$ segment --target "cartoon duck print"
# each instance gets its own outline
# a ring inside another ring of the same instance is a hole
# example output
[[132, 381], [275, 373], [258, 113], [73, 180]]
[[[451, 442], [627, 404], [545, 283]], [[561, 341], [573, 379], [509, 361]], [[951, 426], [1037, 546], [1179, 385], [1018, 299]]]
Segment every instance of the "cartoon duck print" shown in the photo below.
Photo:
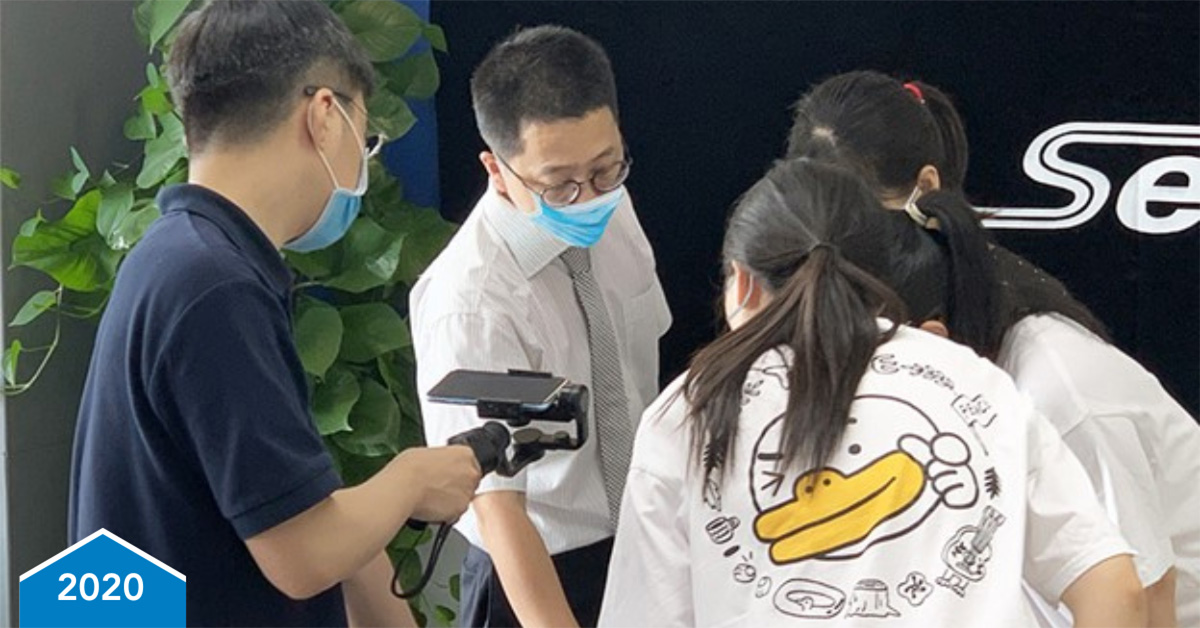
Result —
[[980, 489], [970, 465], [971, 451], [966, 442], [955, 434], [941, 431], [924, 413], [903, 399], [881, 396], [862, 396], [855, 399], [844, 451], [836, 453], [830, 466], [801, 472], [797, 477], [784, 467], [781, 452], [782, 416], [773, 420], [759, 437], [751, 464], [752, 496], [759, 512], [752, 527], [757, 539], [769, 545], [769, 559], [779, 566], [809, 559], [843, 559], [859, 556], [873, 545], [899, 537], [918, 527], [939, 505], [959, 509], [975, 505]]

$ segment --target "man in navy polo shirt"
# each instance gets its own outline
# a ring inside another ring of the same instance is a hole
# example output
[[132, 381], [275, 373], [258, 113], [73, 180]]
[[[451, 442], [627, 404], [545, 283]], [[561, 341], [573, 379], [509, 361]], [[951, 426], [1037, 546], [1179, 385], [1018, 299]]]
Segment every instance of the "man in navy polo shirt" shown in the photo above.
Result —
[[379, 139], [365, 140], [365, 101], [374, 86], [371, 64], [338, 18], [322, 2], [211, 2], [186, 19], [172, 48], [168, 73], [175, 102], [181, 109], [190, 153], [189, 183], [164, 190], [158, 199], [163, 215], [122, 265], [98, 335], [82, 403], [74, 448], [69, 526], [72, 543], [104, 527], [187, 575], [187, 619], [191, 625], [274, 625], [405, 624], [413, 621], [404, 602], [390, 595], [391, 570], [383, 549], [408, 518], [448, 522], [463, 513], [479, 481], [479, 467], [466, 446], [409, 450], [396, 457], [374, 478], [355, 488], [343, 488], [308, 412], [306, 381], [290, 334], [289, 299], [292, 280], [278, 249], [315, 250], [340, 239], [354, 218], [366, 185], [366, 163]]

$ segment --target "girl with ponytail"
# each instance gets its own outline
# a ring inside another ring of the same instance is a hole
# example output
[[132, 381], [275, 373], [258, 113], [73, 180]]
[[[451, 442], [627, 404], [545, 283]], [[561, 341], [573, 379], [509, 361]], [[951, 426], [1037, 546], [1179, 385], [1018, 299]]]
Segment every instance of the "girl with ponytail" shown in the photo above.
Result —
[[869, 189], [847, 171], [807, 160], [781, 162], [739, 199], [727, 226], [723, 257], [729, 272], [724, 307], [731, 330], [694, 356], [689, 369], [645, 414], [635, 444], [600, 621], [605, 626], [767, 626], [788, 623], [871, 623], [886, 617], [889, 625], [1028, 625], [1034, 616], [1021, 591], [1022, 578], [1070, 607], [1082, 625], [1131, 626], [1144, 622], [1141, 591], [1126, 547], [1089, 490], [1086, 475], [1045, 420], [1036, 414], [1000, 370], [965, 347], [903, 324], [939, 315], [948, 275], [939, 253], [924, 260], [907, 254], [913, 243], [928, 237], [904, 215], [883, 211]]
[[[929, 324], [994, 361], [1013, 377], [1019, 389], [1031, 397], [1036, 408], [1050, 420], [1085, 467], [1110, 516], [1137, 551], [1138, 574], [1148, 593], [1152, 626], [1200, 626], [1200, 500], [1195, 484], [1200, 475], [1200, 428], [1151, 373], [1111, 343], [1102, 323], [1055, 278], [989, 240], [975, 210], [962, 197], [969, 152], [962, 121], [950, 100], [939, 88], [918, 81], [903, 83], [877, 72], [853, 72], [828, 78], [798, 100], [787, 149], [790, 157], [812, 157], [849, 167], [865, 179], [884, 206], [906, 213], [927, 237], [908, 240], [907, 255], [923, 260], [941, 256], [946, 273], [943, 305], [937, 320]], [[1044, 624], [1065, 625], [1067, 619], [1043, 603], [1039, 617]], [[896, 287], [916, 281], [898, 273]]]

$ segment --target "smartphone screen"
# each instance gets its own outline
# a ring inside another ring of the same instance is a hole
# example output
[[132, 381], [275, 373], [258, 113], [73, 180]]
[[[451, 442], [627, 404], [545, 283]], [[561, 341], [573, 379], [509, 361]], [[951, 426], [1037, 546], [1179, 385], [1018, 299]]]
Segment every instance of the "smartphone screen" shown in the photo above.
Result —
[[567, 381], [560, 377], [544, 377], [516, 374], [463, 370], [457, 370], [450, 373], [428, 392], [428, 399], [433, 402], [472, 405], [479, 399], [502, 401], [512, 401], [531, 406], [548, 404]]

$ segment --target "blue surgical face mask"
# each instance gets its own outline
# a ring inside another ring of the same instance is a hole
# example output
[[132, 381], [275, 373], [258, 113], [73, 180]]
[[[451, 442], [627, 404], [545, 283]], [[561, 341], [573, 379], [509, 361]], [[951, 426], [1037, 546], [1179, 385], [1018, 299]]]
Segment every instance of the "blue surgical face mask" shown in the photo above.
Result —
[[[339, 187], [334, 171], [322, 150], [318, 146], [317, 151], [333, 183], [334, 187], [319, 218], [305, 233], [284, 245], [283, 249], [299, 253], [305, 253], [326, 248], [341, 239], [347, 232], [360, 212], [362, 200], [368, 186], [368, 155], [364, 148], [357, 186], [353, 190]], [[350, 137], [355, 137], [353, 123], [342, 107], [335, 101], [336, 105], [352, 130]]]
[[595, 245], [601, 238], [618, 205], [626, 193], [623, 186], [588, 201], [558, 208], [549, 207], [536, 193], [534, 198], [538, 206], [538, 212], [532, 216], [532, 220], [541, 227], [559, 239], [573, 246], [586, 248]]

